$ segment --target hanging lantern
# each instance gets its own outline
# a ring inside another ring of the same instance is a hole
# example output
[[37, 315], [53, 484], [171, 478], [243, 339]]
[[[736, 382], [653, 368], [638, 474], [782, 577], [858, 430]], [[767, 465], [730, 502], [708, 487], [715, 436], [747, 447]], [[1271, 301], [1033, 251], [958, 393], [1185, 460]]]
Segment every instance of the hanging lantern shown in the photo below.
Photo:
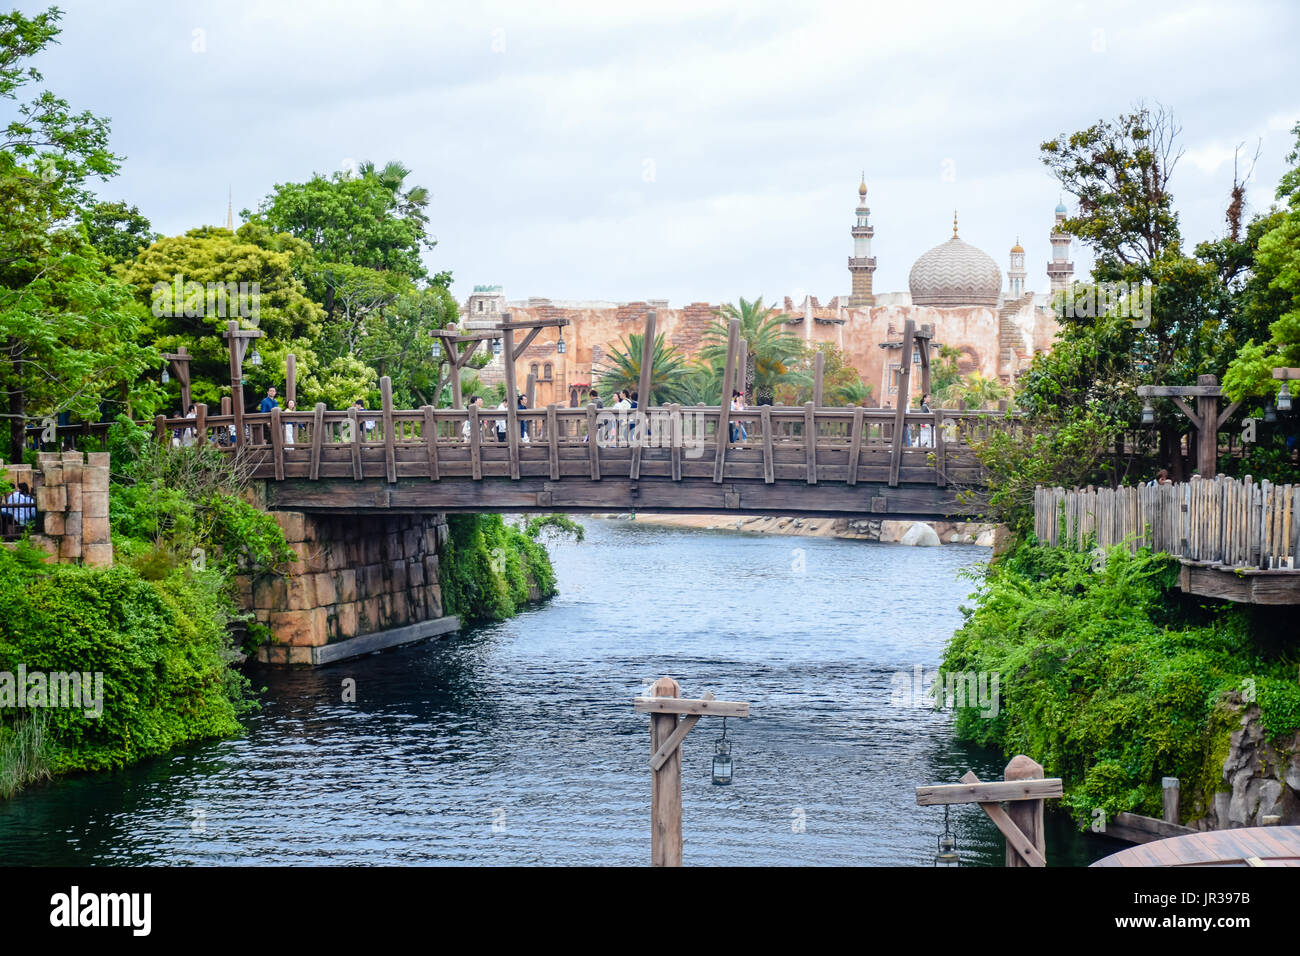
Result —
[[566, 344], [563, 338], [561, 332], [561, 335], [557, 342], [556, 349], [558, 354], [566, 354]]
[[712, 784], [717, 785], [731, 785], [733, 775], [733, 763], [731, 755], [731, 742], [726, 737], [726, 718], [723, 717], [723, 735], [715, 742], [715, 754], [712, 761]]
[[1264, 421], [1267, 423], [1273, 423], [1277, 421], [1277, 415], [1276, 410], [1273, 404], [1269, 403], [1265, 405], [1264, 414]]
[[170, 375], [168, 370], [164, 368], [161, 374], [161, 384], [165, 385], [169, 384], [170, 380]]
[[1143, 407], [1141, 420], [1143, 425], [1151, 425], [1155, 423], [1155, 416], [1154, 409], [1149, 399]]
[[493, 340], [492, 349], [493, 356], [500, 356], [502, 353], [502, 340], [498, 338]]
[[441, 359], [443, 351], [441, 340], [435, 336], [431, 348], [432, 357], [436, 360]]
[[938, 847], [935, 857], [934, 866], [959, 866], [960, 857], [956, 844], [955, 837], [950, 831], [949, 806], [945, 804], [944, 813], [944, 833], [937, 840]]
[[254, 345], [248, 358], [248, 364], [254, 366], [260, 366], [263, 360], [255, 344]]
[[1277, 410], [1284, 412], [1290, 412], [1292, 404], [1287, 381], [1283, 380], [1282, 385], [1277, 398]]

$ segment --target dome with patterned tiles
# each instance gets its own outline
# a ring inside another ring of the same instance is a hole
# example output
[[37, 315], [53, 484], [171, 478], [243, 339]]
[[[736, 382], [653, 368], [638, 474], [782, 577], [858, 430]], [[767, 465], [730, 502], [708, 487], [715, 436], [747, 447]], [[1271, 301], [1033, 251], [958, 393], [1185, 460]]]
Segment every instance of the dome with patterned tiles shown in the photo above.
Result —
[[954, 233], [952, 238], [926, 252], [916, 260], [909, 273], [909, 285], [912, 305], [939, 307], [984, 306], [996, 307], [999, 303], [1002, 280], [1001, 272], [994, 260], [984, 252], [960, 239], [957, 234], [956, 214], [954, 217]]

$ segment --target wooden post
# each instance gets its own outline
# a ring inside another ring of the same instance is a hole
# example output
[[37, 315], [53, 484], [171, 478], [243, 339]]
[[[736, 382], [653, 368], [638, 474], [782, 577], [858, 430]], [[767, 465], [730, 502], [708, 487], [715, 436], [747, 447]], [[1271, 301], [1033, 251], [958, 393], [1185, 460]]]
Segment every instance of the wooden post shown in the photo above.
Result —
[[196, 407], [195, 432], [196, 440], [196, 444], [206, 444], [207, 440], [207, 407], [206, 403], [198, 403]]
[[774, 484], [774, 451], [772, 430], [771, 407], [763, 404], [760, 408], [762, 435], [764, 484]]
[[[517, 481], [520, 477], [519, 449], [520, 439], [517, 421], [517, 394], [515, 364], [516, 354], [514, 346], [514, 329], [507, 327], [504, 331], [504, 354], [505, 360], [507, 442], [510, 465], [510, 477]], [[506, 313], [503, 320], [508, 324], [511, 320], [511, 313]]]
[[[1197, 426], [1196, 430], [1198, 471], [1202, 478], [1210, 479], [1216, 476], [1217, 466], [1218, 396], [1201, 395], [1196, 397]], [[1199, 375], [1197, 381], [1197, 385], [1208, 386], [1217, 385], [1217, 377], [1213, 375]]]
[[[1044, 800], [1038, 799], [1011, 802], [1006, 812], [1011, 820], [1032, 843], [1040, 855], [1045, 856]], [[1004, 781], [1036, 780], [1043, 779], [1044, 775], [1042, 766], [1025, 755], [1017, 755], [1008, 763], [1004, 772]], [[1027, 867], [1031, 865], [1012, 846], [1008, 846], [1006, 852], [1006, 867]]]
[[294, 404], [296, 409], [296, 354], [291, 352], [286, 355], [286, 380], [285, 391], [286, 403], [290, 403]]
[[317, 402], [314, 407], [310, 470], [310, 480], [318, 480], [325, 428], [324, 419], [326, 408], [324, 402]]
[[479, 407], [477, 403], [468, 407], [469, 432], [471, 451], [471, 471], [473, 480], [482, 480], [481, 450], [481, 424], [479, 416]]
[[270, 414], [271, 442], [275, 480], [280, 481], [284, 480], [284, 428], [281, 421], [281, 410], [278, 406], [271, 409]]
[[905, 415], [910, 403], [910, 371], [915, 331], [915, 320], [909, 318], [905, 323], [902, 351], [898, 397], [891, 447], [890, 468], [888, 484], [891, 488], [898, 484], [903, 445], [903, 435], [905, 427]]
[[825, 353], [820, 350], [818, 350], [815, 356], [814, 365], [814, 383], [812, 400], [815, 408], [819, 408], [823, 407], [823, 388], [825, 357]]
[[430, 480], [440, 480], [439, 465], [437, 445], [438, 430], [434, 406], [425, 404], [422, 408], [423, 421], [422, 436], [426, 446], [426, 454]]
[[244, 441], [243, 419], [244, 411], [244, 396], [242, 378], [242, 358], [240, 347], [241, 343], [233, 336], [238, 330], [238, 323], [232, 319], [228, 324], [228, 331], [231, 335], [229, 352], [232, 395], [232, 413], [234, 417], [235, 439], [233, 444], [237, 450], [243, 447]]
[[637, 396], [637, 408], [631, 418], [628, 432], [636, 437], [632, 444], [629, 477], [633, 480], [639, 479], [639, 475], [643, 448], [649, 439], [649, 415], [647, 411], [650, 404], [654, 342], [657, 314], [654, 310], [646, 313]]
[[670, 446], [671, 468], [671, 477], [673, 481], [680, 481], [682, 477], [682, 457], [683, 425], [681, 413], [681, 404], [673, 403], [669, 408], [668, 431], [667, 436]]
[[734, 387], [734, 382], [737, 347], [740, 339], [739, 333], [740, 325], [739, 319], [732, 318], [729, 327], [727, 355], [720, 398], [713, 479], [713, 483], [722, 483], [725, 463], [725, 457], [729, 439], [730, 409], [730, 394]]
[[382, 423], [384, 434], [385, 465], [387, 482], [392, 484], [397, 482], [395, 455], [394, 415], [392, 395], [392, 385], [390, 376], [383, 376], [380, 381], [381, 396]]
[[[682, 860], [681, 748], [677, 747], [658, 770], [652, 770], [651, 821], [651, 861], [653, 866], [681, 866]], [[655, 754], [676, 731], [679, 717], [676, 713], [657, 713], [651, 715], [651, 755]], [[676, 698], [680, 696], [680, 685], [671, 677], [662, 677], [653, 684], [649, 696]]]
[[590, 480], [596, 481], [600, 479], [601, 475], [599, 455], [599, 434], [598, 413], [595, 404], [587, 404], [587, 439], [590, 469]]
[[347, 412], [350, 425], [351, 448], [350, 449], [354, 480], [360, 481], [364, 478], [362, 451], [362, 426], [358, 416], [357, 410], [354, 406], [349, 408]]
[[460, 376], [460, 365], [457, 347], [450, 339], [444, 338], [444, 343], [451, 351], [452, 360], [449, 364], [449, 370], [452, 392], [452, 407], [458, 409], [463, 408], [462, 394]]
[[817, 429], [814, 402], [807, 402], [804, 407], [804, 435], [806, 466], [806, 482], [810, 485], [817, 484], [817, 458], [816, 454], [817, 438]]
[[861, 454], [861, 446], [863, 436], [865, 409], [859, 406], [855, 406], [853, 412], [852, 429], [848, 465], [847, 484], [851, 486], [856, 485]]
[[160, 444], [164, 444], [166, 433], [165, 422], [166, 416], [158, 413], [155, 417], [155, 440]]
[[556, 407], [555, 403], [549, 403], [546, 410], [546, 438], [547, 436], [551, 481], [559, 480], [561, 476], [558, 451], [559, 433]]
[[1162, 777], [1163, 819], [1166, 823], [1179, 824], [1179, 779], [1175, 777]]
[[537, 377], [531, 371], [526, 378], [525, 389], [525, 397], [529, 411], [535, 409], [536, 405], [536, 389]]
[[[930, 337], [918, 341], [917, 346], [919, 352], [921, 371], [921, 395], [930, 397], [931, 378], [930, 355]], [[921, 327], [926, 332], [933, 334], [933, 327], [926, 325]]]

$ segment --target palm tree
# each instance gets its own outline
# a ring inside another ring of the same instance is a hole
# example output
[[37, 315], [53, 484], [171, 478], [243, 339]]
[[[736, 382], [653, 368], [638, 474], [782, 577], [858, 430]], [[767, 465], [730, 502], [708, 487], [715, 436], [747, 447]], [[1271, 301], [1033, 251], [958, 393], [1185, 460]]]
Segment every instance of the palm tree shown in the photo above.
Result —
[[770, 401], [776, 385], [792, 380], [794, 367], [803, 351], [802, 341], [786, 327], [790, 318], [772, 306], [764, 306], [761, 296], [751, 302], [740, 297], [738, 305], [727, 304], [714, 311], [716, 319], [704, 333], [705, 346], [699, 351], [700, 358], [719, 368], [725, 363], [730, 321], [738, 318], [740, 322], [740, 335], [747, 344], [742, 384], [738, 383], [748, 402], [765, 399]]
[[681, 381], [681, 397], [677, 400], [683, 405], [698, 405], [715, 406], [720, 404], [722, 370], [706, 363], [698, 362], [689, 366]]
[[425, 210], [429, 204], [430, 194], [426, 187], [416, 186], [404, 192], [405, 178], [412, 171], [399, 161], [391, 160], [381, 169], [377, 170], [373, 161], [367, 161], [361, 164], [358, 171], [361, 177], [372, 176], [392, 194], [395, 210], [401, 217], [417, 221], [422, 225], [427, 224], [428, 220]]
[[[684, 380], [688, 373], [686, 360], [676, 348], [667, 344], [663, 333], [659, 333], [654, 340], [649, 396], [638, 396], [638, 406], [662, 405], [682, 401]], [[610, 391], [622, 389], [632, 390], [639, 389], [644, 338], [644, 334], [632, 333], [625, 337], [605, 355], [600, 368], [596, 370], [603, 390]]]
[[964, 379], [960, 379], [950, 385], [943, 394], [943, 404], [949, 407], [955, 407], [958, 401], [965, 401], [967, 408], [982, 409], [1008, 397], [1012, 391], [994, 378], [984, 376], [976, 370]]

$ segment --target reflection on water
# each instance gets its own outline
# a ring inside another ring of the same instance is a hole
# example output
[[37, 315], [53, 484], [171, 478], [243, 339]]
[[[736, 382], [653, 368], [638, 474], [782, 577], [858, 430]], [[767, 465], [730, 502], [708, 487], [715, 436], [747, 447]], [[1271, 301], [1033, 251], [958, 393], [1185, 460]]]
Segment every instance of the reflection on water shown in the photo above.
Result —
[[[632, 711], [631, 698], [664, 673], [677, 677], [691, 697], [711, 689], [719, 698], [751, 701], [751, 718], [727, 721], [734, 742], [735, 784], [711, 786], [708, 762], [721, 722], [706, 718], [687, 737], [683, 761], [685, 861], [696, 864], [787, 865], [930, 865], [944, 811], [915, 806], [916, 785], [955, 781], [970, 768], [987, 781], [1001, 777], [1001, 755], [953, 743], [947, 714], [890, 705], [893, 674], [935, 669], [971, 584], [956, 577], [960, 568], [988, 558], [986, 550], [966, 547], [916, 548], [858, 542], [660, 529], [630, 523], [587, 520], [588, 541], [552, 547], [562, 594], [513, 620], [437, 641], [310, 671], [250, 670], [254, 683], [268, 687], [262, 712], [247, 720], [247, 737], [200, 746], [117, 773], [81, 776], [31, 788], [0, 806], [0, 858], [11, 864], [642, 864], [648, 861], [649, 719]], [[952, 808], [964, 864], [1001, 864], [1002, 838], [976, 806]], [[1049, 814], [1049, 862], [1081, 865], [1113, 849]], [[343, 681], [356, 681], [356, 703], [343, 701]]]

